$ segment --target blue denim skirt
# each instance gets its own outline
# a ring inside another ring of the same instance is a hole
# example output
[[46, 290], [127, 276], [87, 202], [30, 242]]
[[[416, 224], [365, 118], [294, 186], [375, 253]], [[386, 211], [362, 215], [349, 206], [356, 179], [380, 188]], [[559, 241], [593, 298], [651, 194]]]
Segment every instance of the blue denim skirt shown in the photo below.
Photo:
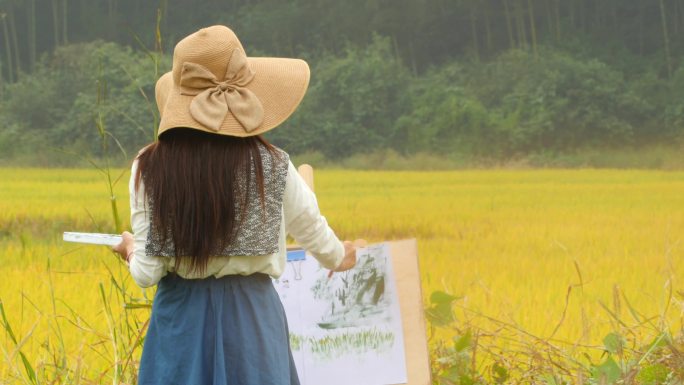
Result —
[[138, 384], [143, 385], [227, 385], [300, 385], [289, 344], [287, 321], [283, 306], [269, 276], [264, 274], [254, 274], [249, 276], [229, 275], [224, 277], [189, 280], [170, 273], [160, 281], [154, 301], [149, 328], [145, 338], [139, 373]]

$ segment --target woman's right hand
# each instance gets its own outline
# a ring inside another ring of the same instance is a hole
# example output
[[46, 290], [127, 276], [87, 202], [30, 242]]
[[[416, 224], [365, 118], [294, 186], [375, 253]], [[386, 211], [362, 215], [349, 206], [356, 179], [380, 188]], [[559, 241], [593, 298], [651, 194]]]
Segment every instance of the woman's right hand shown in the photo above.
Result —
[[338, 272], [342, 272], [350, 269], [354, 267], [356, 263], [356, 248], [352, 242], [348, 241], [343, 241], [345, 251], [345, 255], [341, 263], [334, 269], [331, 271]]
[[356, 253], [357, 247], [365, 247], [367, 241], [360, 239], [353, 242], [349, 241], [344, 241], [343, 243], [345, 251], [345, 255], [342, 261], [338, 267], [331, 271], [337, 272], [341, 272], [346, 271], [352, 268], [356, 265]]

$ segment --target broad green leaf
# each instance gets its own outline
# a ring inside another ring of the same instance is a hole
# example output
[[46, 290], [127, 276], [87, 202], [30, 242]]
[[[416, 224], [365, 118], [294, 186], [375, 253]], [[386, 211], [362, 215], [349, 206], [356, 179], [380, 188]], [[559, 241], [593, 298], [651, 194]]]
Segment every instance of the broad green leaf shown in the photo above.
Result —
[[645, 367], [641, 370], [636, 377], [638, 383], [644, 385], [655, 385], [662, 384], [666, 383], [668, 375], [670, 374], [670, 370], [665, 365], [661, 364], [654, 364]]
[[492, 368], [492, 377], [497, 384], [504, 384], [509, 378], [509, 374], [506, 368], [502, 366], [495, 362]]
[[426, 312], [426, 318], [435, 326], [445, 326], [453, 322], [454, 318], [452, 309], [451, 305], [447, 304], [437, 305], [427, 309]]
[[606, 352], [607, 351], [614, 354], [621, 354], [623, 350], [625, 343], [624, 338], [620, 334], [614, 333], [610, 333], [604, 337], [603, 341]]
[[461, 352], [470, 347], [471, 347], [472, 341], [472, 333], [469, 329], [463, 336], [457, 337], [454, 338], [454, 347], [457, 352]]
[[472, 385], [476, 384], [475, 380], [471, 377], [467, 375], [462, 375], [459, 382], [460, 385]]
[[460, 298], [442, 291], [436, 291], [431, 294], [430, 298], [430, 302], [434, 305], [440, 305], [447, 304], [451, 305], [452, 302]]
[[600, 383], [607, 384], [613, 384], [619, 379], [621, 375], [621, 371], [618, 365], [610, 355], [603, 363], [599, 365], [592, 368], [592, 378]]
[[430, 298], [431, 306], [426, 311], [426, 316], [431, 323], [436, 326], [445, 326], [451, 323], [454, 319], [452, 305], [454, 301], [460, 298], [441, 291], [436, 291], [431, 294]]

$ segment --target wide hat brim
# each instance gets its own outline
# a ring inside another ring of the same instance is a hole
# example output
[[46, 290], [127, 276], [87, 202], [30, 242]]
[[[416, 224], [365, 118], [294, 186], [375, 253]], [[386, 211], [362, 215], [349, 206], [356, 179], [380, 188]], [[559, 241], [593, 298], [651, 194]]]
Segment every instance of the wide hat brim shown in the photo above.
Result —
[[190, 112], [190, 104], [195, 96], [181, 94], [180, 86], [174, 83], [173, 73], [169, 72], [163, 75], [156, 84], [156, 99], [161, 117], [158, 131], [158, 135], [173, 128], [190, 128], [212, 133], [240, 137], [252, 136], [264, 133], [276, 127], [285, 121], [296, 109], [302, 100], [307, 90], [310, 78], [310, 72], [308, 64], [304, 61], [299, 59], [260, 57], [247, 57], [248, 64], [254, 72], [254, 78], [244, 87], [253, 92], [262, 104], [264, 113], [263, 122], [255, 130], [247, 131], [235, 117], [229, 111], [218, 131], [206, 127], [193, 118]]

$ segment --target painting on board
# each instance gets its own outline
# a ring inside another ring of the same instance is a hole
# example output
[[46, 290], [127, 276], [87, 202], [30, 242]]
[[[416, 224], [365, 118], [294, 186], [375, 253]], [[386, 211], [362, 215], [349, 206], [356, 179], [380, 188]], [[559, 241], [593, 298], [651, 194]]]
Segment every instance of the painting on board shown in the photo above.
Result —
[[354, 269], [328, 276], [328, 270], [321, 267], [315, 259], [311, 256], [288, 262], [285, 273], [274, 283], [283, 303], [288, 319], [292, 349], [300, 379], [303, 385], [327, 384], [332, 385], [342, 384], [375, 385], [402, 384], [407, 382], [405, 355], [400, 309], [388, 245], [380, 244], [361, 249], [357, 253], [357, 264]]

